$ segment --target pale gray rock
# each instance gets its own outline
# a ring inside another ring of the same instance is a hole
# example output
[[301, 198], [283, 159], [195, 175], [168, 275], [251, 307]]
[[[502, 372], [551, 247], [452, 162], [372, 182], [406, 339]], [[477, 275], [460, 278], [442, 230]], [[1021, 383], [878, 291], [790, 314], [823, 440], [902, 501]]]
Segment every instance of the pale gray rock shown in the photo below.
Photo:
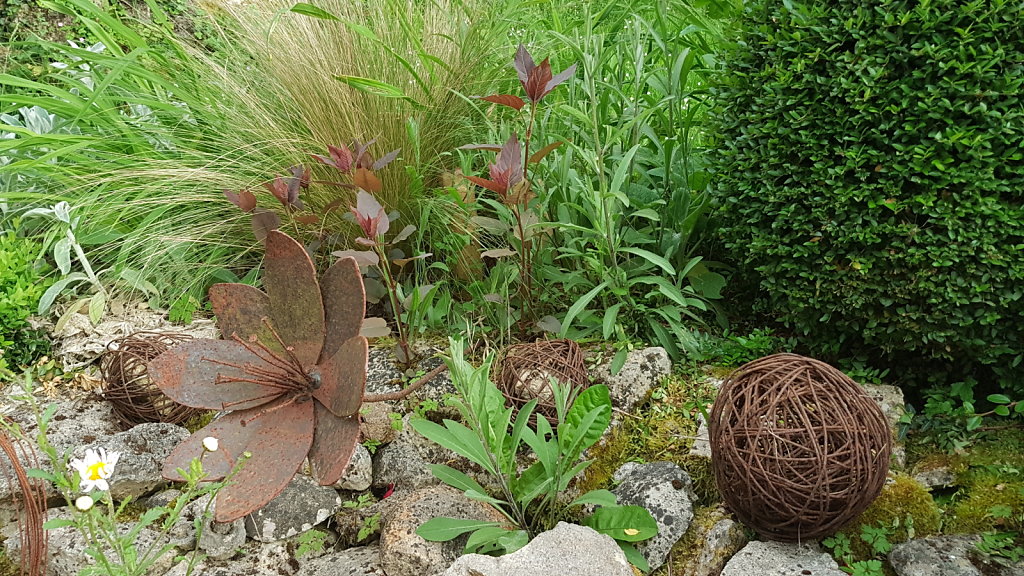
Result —
[[514, 553], [499, 557], [471, 554], [462, 556], [444, 572], [442, 576], [535, 576], [544, 575], [573, 576], [633, 576], [633, 571], [621, 550], [612, 538], [587, 527], [560, 522], [554, 529], [540, 534], [524, 547]]
[[755, 541], [748, 544], [728, 561], [720, 576], [845, 576], [834, 559], [815, 545], [803, 545], [788, 543]]
[[[393, 352], [389, 349], [371, 348], [369, 352], [366, 391], [367, 395], [398, 392], [403, 389], [405, 385], [418, 379], [417, 374], [426, 373], [444, 362], [437, 354], [437, 350], [429, 347], [420, 347], [417, 352], [421, 359], [416, 370], [411, 370], [404, 373], [396, 366]], [[446, 369], [410, 395], [407, 401], [413, 403], [422, 400], [432, 400], [440, 405], [444, 404], [445, 396], [456, 392]]]
[[245, 526], [249, 537], [261, 542], [269, 542], [290, 537], [310, 529], [327, 519], [341, 506], [342, 502], [337, 492], [329, 486], [319, 486], [311, 478], [297, 474], [279, 495], [262, 508], [245, 517]]
[[880, 407], [893, 435], [894, 441], [892, 455], [893, 466], [898, 469], [902, 469], [906, 463], [906, 452], [903, 443], [898, 441], [899, 421], [905, 411], [905, 401], [903, 392], [899, 387], [890, 385], [862, 384], [863, 388], [867, 393]]
[[658, 524], [658, 534], [648, 540], [636, 543], [636, 548], [647, 560], [653, 571], [663, 565], [672, 547], [686, 532], [694, 515], [692, 502], [695, 498], [690, 476], [676, 464], [669, 462], [640, 463], [628, 462], [618, 469], [613, 477], [618, 484], [613, 491], [616, 495], [618, 504], [641, 506], [649, 511]]
[[441, 482], [429, 471], [429, 464], [449, 463], [456, 457], [455, 453], [429, 440], [416, 432], [410, 423], [411, 419], [417, 417], [413, 414], [406, 414], [402, 420], [402, 428], [395, 440], [391, 443], [378, 449], [373, 459], [373, 486], [380, 488], [393, 485], [407, 489], [415, 489], [437, 484]]
[[490, 505], [466, 498], [459, 490], [446, 486], [431, 486], [407, 493], [397, 492], [389, 498], [389, 505], [382, 514], [380, 544], [381, 566], [388, 576], [418, 576], [440, 573], [461, 555], [467, 536], [463, 536], [448, 542], [429, 542], [414, 533], [425, 521], [438, 517], [458, 518], [485, 521], [505, 522], [505, 518]]
[[[287, 542], [262, 543], [248, 541], [231, 560], [216, 560], [209, 557], [195, 560], [191, 572], [192, 576], [295, 576], [299, 573], [301, 566], [299, 561], [295, 559], [289, 551]], [[195, 558], [194, 552], [185, 556], [183, 560], [174, 565], [164, 576], [187, 576], [189, 561]]]
[[913, 471], [912, 475], [915, 480], [924, 486], [930, 489], [937, 488], [941, 488], [953, 486], [956, 482], [956, 475], [950, 467], [945, 465], [936, 465], [932, 464], [924, 467], [916, 467]]
[[233, 557], [246, 542], [247, 533], [244, 519], [238, 519], [232, 522], [224, 523], [215, 522], [212, 517], [207, 517], [204, 521], [202, 530], [199, 536], [198, 546], [200, 550], [206, 553], [209, 558], [216, 560], [224, 560]]
[[401, 425], [395, 426], [393, 414], [401, 414], [400, 409], [397, 402], [384, 401], [364, 404], [360, 411], [361, 417], [360, 430], [363, 441], [371, 441], [379, 445], [383, 445], [393, 442], [397, 436]]
[[129, 499], [136, 500], [167, 484], [161, 473], [163, 461], [178, 444], [189, 437], [189, 432], [183, 427], [165, 423], [145, 423], [108, 437], [100, 438], [74, 451], [74, 456], [81, 458], [85, 455], [86, 450], [104, 448], [108, 453], [116, 452], [120, 455], [110, 480], [110, 494], [118, 501]]
[[335, 489], [354, 491], [362, 491], [368, 489], [372, 482], [372, 477], [373, 465], [371, 456], [368, 450], [362, 444], [357, 444], [352, 456], [340, 479], [334, 486]]
[[959, 536], [938, 536], [912, 540], [894, 546], [888, 557], [891, 565], [898, 576], [980, 576], [981, 572], [971, 563], [970, 556], [976, 543], [981, 539], [977, 536]]
[[350, 548], [335, 552], [304, 562], [300, 562], [300, 569], [296, 576], [387, 576], [381, 567], [380, 553], [379, 546], [375, 545]]
[[712, 458], [709, 437], [709, 429], [704, 418], [703, 414], [697, 414], [696, 421], [697, 430], [696, 437], [689, 453], [690, 455], [701, 456], [707, 458]]
[[594, 375], [595, 381], [608, 386], [612, 401], [614, 406], [624, 411], [629, 412], [648, 395], [649, 391], [671, 373], [672, 365], [666, 350], [659, 347], [651, 347], [640, 350], [633, 350], [628, 353], [626, 362], [617, 374], [612, 375], [610, 361], [597, 367]]

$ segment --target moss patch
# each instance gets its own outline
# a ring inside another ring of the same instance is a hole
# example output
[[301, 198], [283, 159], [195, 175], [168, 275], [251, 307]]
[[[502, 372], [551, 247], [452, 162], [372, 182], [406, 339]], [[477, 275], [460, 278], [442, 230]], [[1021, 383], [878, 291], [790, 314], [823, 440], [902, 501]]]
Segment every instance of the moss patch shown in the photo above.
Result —
[[928, 490], [910, 476], [902, 474], [895, 474], [890, 477], [879, 496], [855, 521], [845, 527], [841, 532], [850, 539], [852, 552], [856, 560], [869, 559], [873, 557], [869, 544], [861, 539], [862, 526], [885, 527], [890, 531], [888, 538], [891, 543], [906, 542], [910, 537], [919, 538], [939, 533], [941, 519], [941, 512]]
[[[713, 505], [696, 508], [694, 512], [694, 517], [686, 533], [672, 548], [670, 556], [671, 562], [653, 572], [651, 576], [667, 576], [671, 574], [692, 574], [698, 566], [703, 565], [723, 566], [732, 555], [736, 553], [738, 549], [721, 549], [719, 557], [701, 560], [700, 555], [704, 548], [704, 541], [711, 529], [720, 521], [732, 517], [721, 506]], [[733, 530], [744, 531], [742, 525], [738, 523], [734, 525]], [[740, 539], [744, 541], [749, 540], [749, 534]]]

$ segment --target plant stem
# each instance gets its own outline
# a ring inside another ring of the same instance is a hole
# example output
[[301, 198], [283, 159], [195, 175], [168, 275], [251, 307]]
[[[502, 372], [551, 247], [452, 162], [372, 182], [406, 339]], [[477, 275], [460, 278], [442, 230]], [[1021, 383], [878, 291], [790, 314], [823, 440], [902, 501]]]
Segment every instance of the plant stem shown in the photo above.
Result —
[[390, 264], [382, 244], [379, 241], [374, 247], [380, 260], [377, 267], [381, 272], [384, 277], [387, 284], [388, 293], [395, 319], [396, 329], [398, 336], [398, 344], [404, 357], [400, 360], [400, 364], [405, 366], [411, 363], [412, 359], [407, 338], [407, 334], [402, 322], [400, 305], [397, 294], [397, 286], [394, 277], [391, 273], [390, 268]]
[[363, 399], [363, 403], [372, 402], [391, 401], [404, 399], [410, 394], [441, 373], [448, 367], [443, 363], [433, 369], [418, 380], [404, 389], [396, 392], [391, 393], [364, 395]]

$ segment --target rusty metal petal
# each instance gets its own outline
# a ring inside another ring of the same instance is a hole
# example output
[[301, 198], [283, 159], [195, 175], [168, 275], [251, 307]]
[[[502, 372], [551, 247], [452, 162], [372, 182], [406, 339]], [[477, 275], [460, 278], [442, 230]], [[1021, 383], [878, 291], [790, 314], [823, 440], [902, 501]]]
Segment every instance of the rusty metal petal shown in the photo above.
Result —
[[269, 370], [273, 368], [237, 342], [225, 340], [196, 339], [182, 343], [163, 353], [148, 364], [148, 376], [163, 393], [178, 403], [193, 407], [216, 410], [240, 410], [265, 404], [281, 394], [281, 389], [249, 381], [230, 381], [235, 379], [244, 380], [255, 380], [254, 376], [242, 369], [247, 366]]
[[[216, 420], [197, 431], [177, 446], [163, 462], [162, 474], [164, 478], [173, 481], [185, 481], [177, 471], [178, 469], [189, 470], [191, 461], [200, 457], [207, 480], [214, 481], [224, 478], [230, 471], [238, 457], [244, 450], [249, 438], [232, 432], [240, 426], [238, 412]], [[203, 446], [203, 440], [208, 437], [218, 438], [219, 446], [217, 452], [207, 452]]]
[[285, 343], [291, 348], [305, 368], [313, 366], [319, 359], [325, 333], [324, 308], [314, 266], [302, 245], [287, 235], [277, 231], [272, 231], [267, 234], [264, 280], [264, 287], [269, 298], [271, 322]]
[[309, 458], [313, 476], [321, 486], [333, 485], [338, 481], [348, 464], [357, 444], [360, 430], [358, 413], [345, 417], [338, 417], [318, 402], [314, 402], [316, 426], [312, 445], [309, 452]]
[[298, 402], [286, 397], [268, 406], [232, 413], [221, 419], [234, 421], [234, 426], [225, 427], [225, 437], [219, 440], [235, 449], [244, 443], [242, 451], [252, 454], [230, 479], [230, 483], [218, 494], [216, 501], [215, 520], [219, 522], [231, 522], [264, 506], [279, 494], [291, 480], [305, 459], [313, 440], [314, 422], [314, 401], [308, 400]]
[[365, 389], [368, 354], [368, 343], [364, 336], [356, 336], [346, 341], [332, 358], [320, 364], [313, 369], [312, 374], [320, 380], [320, 387], [314, 391], [313, 396], [334, 414], [342, 417], [356, 414], [361, 406]]
[[225, 339], [230, 339], [233, 334], [237, 333], [239, 337], [246, 339], [252, 335], [260, 333], [262, 326], [261, 319], [271, 315], [269, 296], [265, 293], [247, 284], [227, 283], [213, 285], [208, 293], [213, 311], [217, 318], [217, 323]]
[[356, 260], [350, 257], [337, 260], [326, 272], [320, 284], [325, 314], [326, 332], [323, 348], [321, 352], [320, 361], [332, 358], [344, 342], [359, 334], [361, 324], [365, 315], [365, 295], [363, 282]]

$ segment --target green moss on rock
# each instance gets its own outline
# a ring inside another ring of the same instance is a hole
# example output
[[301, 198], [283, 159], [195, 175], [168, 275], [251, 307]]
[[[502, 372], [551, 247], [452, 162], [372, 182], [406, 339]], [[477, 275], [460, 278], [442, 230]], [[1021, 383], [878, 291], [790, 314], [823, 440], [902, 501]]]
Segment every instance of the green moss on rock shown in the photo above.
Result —
[[897, 473], [890, 476], [877, 499], [854, 521], [845, 527], [841, 532], [850, 538], [852, 551], [856, 560], [871, 559], [873, 555], [868, 544], [860, 538], [863, 526], [877, 527], [881, 526], [890, 529], [889, 542], [894, 543], [906, 542], [911, 536], [918, 538], [938, 533], [941, 525], [941, 512], [927, 488], [908, 475]]

